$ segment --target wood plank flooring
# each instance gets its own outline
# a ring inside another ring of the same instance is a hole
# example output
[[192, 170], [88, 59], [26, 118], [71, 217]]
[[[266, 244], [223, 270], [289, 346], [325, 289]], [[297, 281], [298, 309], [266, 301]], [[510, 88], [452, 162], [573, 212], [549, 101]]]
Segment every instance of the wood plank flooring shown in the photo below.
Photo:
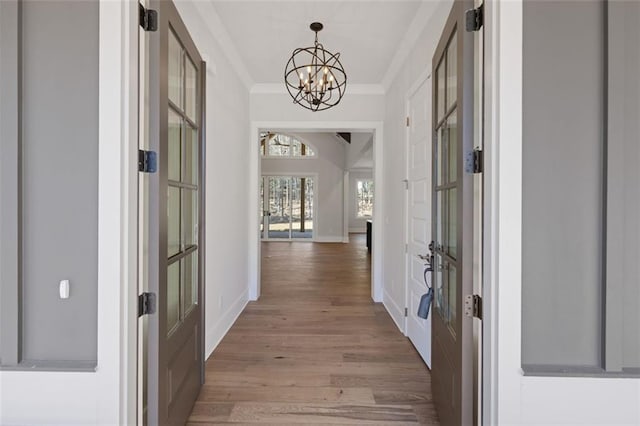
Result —
[[325, 244], [302, 242], [262, 243], [262, 295], [259, 301], [250, 303], [207, 362], [205, 383], [189, 419], [189, 426], [221, 424], [366, 424], [388, 425], [413, 424], [439, 425], [431, 394], [430, 373], [411, 344], [399, 331], [381, 304], [373, 304], [370, 295], [370, 256], [366, 250], [364, 236], [353, 234], [349, 244]]

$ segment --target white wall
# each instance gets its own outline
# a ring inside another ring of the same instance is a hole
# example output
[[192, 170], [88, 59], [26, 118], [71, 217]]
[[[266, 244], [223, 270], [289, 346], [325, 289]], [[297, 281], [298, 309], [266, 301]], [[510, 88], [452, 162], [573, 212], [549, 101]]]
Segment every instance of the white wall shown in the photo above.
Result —
[[485, 377], [491, 380], [489, 388], [485, 390], [485, 399], [490, 402], [485, 413], [490, 415], [492, 424], [518, 425], [522, 424], [533, 425], [583, 424], [598, 425], [640, 425], [640, 379], [569, 377], [524, 377], [521, 368], [521, 333], [522, 221], [522, 30], [522, 0], [513, 0], [508, 2], [490, 2], [486, 10], [489, 47], [487, 69], [491, 78], [487, 87], [489, 131], [485, 155], [488, 204], [488, 216], [485, 230], [492, 256], [488, 259], [487, 268], [486, 290], [491, 299], [484, 312], [490, 318], [491, 326], [485, 336], [491, 351], [491, 356], [485, 358], [485, 364], [492, 369]]
[[[349, 174], [349, 203], [348, 207], [349, 229], [349, 233], [362, 233], [366, 232], [366, 218], [357, 218], [357, 181], [360, 180], [373, 179], [373, 174], [372, 170], [352, 170]], [[374, 205], [376, 201], [374, 198]]]
[[207, 63], [206, 132], [206, 253], [205, 288], [206, 330], [205, 353], [209, 356], [245, 306], [248, 300], [248, 232], [246, 225], [249, 211], [247, 207], [249, 190], [246, 165], [249, 154], [250, 137], [249, 132], [249, 92], [209, 30], [207, 17], [212, 13], [210, 2], [193, 2], [179, 1], [176, 5], [198, 49]]
[[300, 159], [284, 159], [264, 157], [261, 161], [261, 168], [263, 175], [280, 175], [309, 173], [310, 175], [317, 174], [317, 178], [314, 183], [316, 195], [314, 240], [320, 242], [343, 242], [343, 232], [344, 200], [343, 193], [343, 175], [345, 156], [345, 142], [337, 140], [333, 133], [300, 133], [295, 136], [302, 142], [308, 142], [318, 156]]
[[408, 58], [402, 65], [398, 74], [391, 84], [386, 96], [386, 105], [384, 126], [385, 130], [384, 163], [384, 186], [386, 213], [384, 220], [385, 249], [384, 266], [384, 303], [399, 328], [404, 329], [405, 285], [405, 202], [406, 192], [403, 180], [407, 178], [406, 159], [406, 103], [411, 87], [419, 80], [431, 72], [432, 57], [452, 4], [451, 0], [446, 0], [439, 4], [419, 37]]

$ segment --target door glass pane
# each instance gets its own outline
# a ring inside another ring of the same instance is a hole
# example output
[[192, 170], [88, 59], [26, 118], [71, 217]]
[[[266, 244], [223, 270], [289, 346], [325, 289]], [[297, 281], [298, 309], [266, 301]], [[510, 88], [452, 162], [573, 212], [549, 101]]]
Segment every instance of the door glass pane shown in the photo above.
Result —
[[457, 112], [455, 109], [447, 119], [446, 128], [447, 126], [448, 164], [448, 182], [457, 182], [457, 148], [458, 144], [457, 129]]
[[290, 238], [290, 210], [291, 210], [289, 189], [290, 183], [288, 177], [278, 177], [274, 176], [269, 178], [269, 208], [270, 212], [269, 223], [269, 238]]
[[435, 240], [437, 249], [444, 243], [443, 226], [442, 220], [443, 220], [442, 214], [443, 210], [443, 191], [436, 191], [436, 231]]
[[457, 98], [457, 38], [455, 32], [447, 49], [447, 87], [447, 105], [446, 109], [449, 110], [455, 102]]
[[196, 245], [198, 242], [198, 190], [184, 189], [182, 190], [184, 198], [182, 209], [183, 225], [182, 234], [184, 241], [184, 247], [186, 248], [192, 245]]
[[450, 331], [455, 338], [455, 330], [457, 322], [457, 314], [456, 310], [457, 298], [457, 275], [455, 266], [449, 263], [447, 273], [448, 302], [447, 313], [447, 322], [449, 323]]
[[446, 86], [445, 79], [445, 68], [444, 70], [445, 63], [444, 56], [436, 70], [437, 86], [437, 122], [440, 122], [444, 116], [445, 108], [445, 90]]
[[168, 258], [180, 252], [180, 189], [175, 187], [169, 187], [168, 190], [167, 213], [167, 231], [168, 239], [167, 243], [168, 251]]
[[305, 228], [306, 232], [309, 234], [309, 238], [313, 237], [313, 194], [314, 182], [313, 178], [305, 178], [305, 208], [304, 212]]
[[182, 311], [184, 316], [186, 317], [193, 306], [197, 305], [198, 271], [198, 251], [196, 250], [181, 260], [182, 280], [182, 286], [184, 293], [182, 300]]
[[434, 163], [436, 168], [436, 185], [440, 186], [443, 184], [444, 174], [444, 146], [446, 142], [445, 138], [446, 134], [445, 130], [446, 126], [442, 125], [436, 133], [436, 158]]
[[181, 147], [181, 132], [182, 121], [181, 117], [170, 108], [169, 107], [168, 118], [168, 179], [174, 181], [180, 181]]
[[443, 314], [444, 301], [443, 282], [443, 277], [442, 275], [443, 271], [442, 258], [437, 252], [435, 256], [434, 275], [435, 301], [436, 310], [438, 311], [440, 315], [444, 317]]
[[187, 124], [186, 127], [185, 150], [185, 161], [183, 178], [183, 182], [198, 185], [198, 161], [199, 157], [198, 144], [198, 130]]
[[180, 307], [179, 303], [180, 293], [180, 262], [176, 262], [168, 266], [167, 277], [167, 330], [169, 334], [178, 323], [180, 315]]
[[457, 189], [454, 188], [447, 191], [447, 242], [446, 251], [451, 257], [456, 258], [457, 256]]
[[180, 108], [183, 108], [182, 101], [182, 84], [183, 80], [182, 75], [183, 53], [182, 48], [172, 31], [169, 31], [168, 62], [169, 99]]
[[299, 141], [295, 140], [292, 140], [291, 143], [292, 156], [301, 156], [302, 154], [302, 145]]
[[195, 122], [196, 121], [197, 107], [197, 69], [188, 56], [186, 54], [185, 57], [185, 111], [188, 117]]

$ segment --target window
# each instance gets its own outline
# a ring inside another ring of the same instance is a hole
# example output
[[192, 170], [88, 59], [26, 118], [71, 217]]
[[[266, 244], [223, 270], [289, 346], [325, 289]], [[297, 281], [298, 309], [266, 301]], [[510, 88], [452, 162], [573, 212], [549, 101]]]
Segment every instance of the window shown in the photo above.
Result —
[[357, 180], [356, 187], [356, 202], [357, 200], [356, 217], [359, 218], [372, 218], [373, 206], [374, 185], [372, 180]]
[[269, 157], [286, 157], [295, 158], [315, 156], [315, 151], [308, 145], [291, 136], [282, 134], [267, 132], [262, 132], [260, 135], [260, 151], [262, 156]]

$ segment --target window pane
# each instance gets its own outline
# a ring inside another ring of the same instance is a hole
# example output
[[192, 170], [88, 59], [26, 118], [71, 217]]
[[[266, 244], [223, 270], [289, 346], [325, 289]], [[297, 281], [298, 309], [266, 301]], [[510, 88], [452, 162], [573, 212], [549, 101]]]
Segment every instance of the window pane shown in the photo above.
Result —
[[309, 156], [314, 156], [316, 155], [312, 148], [308, 145], [305, 145], [305, 150], [306, 154], [304, 155]]
[[167, 231], [168, 239], [167, 243], [168, 251], [168, 258], [180, 252], [180, 189], [175, 187], [169, 187], [168, 190], [167, 213], [167, 224], [168, 228]]
[[291, 148], [292, 156], [301, 156], [302, 154], [302, 143], [296, 140], [292, 140], [291, 143]]
[[185, 66], [186, 64], [185, 73], [185, 111], [188, 117], [192, 119], [195, 123], [197, 120], [196, 116], [197, 112], [197, 70], [195, 66], [191, 61], [188, 56], [185, 55]]
[[455, 102], [457, 98], [457, 38], [454, 33], [447, 50], [447, 101], [446, 105], [448, 110]]
[[183, 55], [182, 48], [172, 31], [169, 31], [168, 62], [169, 97], [172, 102], [180, 108], [183, 108], [182, 99], [182, 86], [183, 82], [182, 73]]
[[184, 182], [196, 185], [198, 184], [198, 175], [199, 171], [198, 166], [199, 155], [198, 146], [198, 130], [186, 124], [185, 152], [185, 166], [183, 178]]
[[357, 218], [365, 218], [372, 217], [373, 205], [373, 180], [357, 180]]
[[435, 299], [435, 303], [436, 309], [440, 316], [444, 319], [446, 318], [445, 311], [445, 296], [443, 284], [443, 261], [441, 256], [436, 253], [435, 258], [434, 277]]
[[446, 142], [446, 134], [445, 127], [443, 124], [436, 133], [436, 159], [435, 164], [436, 172], [436, 185], [442, 185], [444, 178], [444, 146]]
[[182, 280], [182, 288], [184, 292], [182, 300], [182, 310], [184, 317], [186, 317], [194, 305], [198, 303], [197, 297], [198, 297], [198, 252], [197, 250], [181, 260]]
[[180, 293], [180, 262], [176, 262], [168, 266], [167, 275], [167, 330], [168, 335], [178, 323], [180, 315], [180, 307], [179, 303]]
[[447, 313], [447, 319], [453, 336], [456, 336], [455, 330], [457, 323], [457, 314], [456, 310], [457, 300], [457, 277], [456, 268], [452, 264], [448, 264], [447, 275], [448, 300]]
[[183, 226], [182, 233], [184, 246], [185, 248], [198, 243], [198, 190], [184, 189], [182, 191], [184, 195], [184, 201], [182, 213], [183, 219]]
[[457, 148], [458, 144], [457, 125], [457, 111], [454, 110], [448, 118], [446, 126], [447, 127], [448, 163], [448, 182], [452, 183], [457, 181]]
[[440, 122], [444, 116], [445, 104], [445, 76], [444, 63], [444, 56], [436, 70], [437, 86], [437, 122]]
[[181, 166], [181, 147], [182, 121], [181, 117], [169, 108], [168, 119], [168, 180], [180, 181]]
[[447, 244], [446, 249], [448, 254], [454, 258], [457, 258], [457, 190], [454, 188], [447, 191], [447, 203], [448, 201], [447, 210]]

